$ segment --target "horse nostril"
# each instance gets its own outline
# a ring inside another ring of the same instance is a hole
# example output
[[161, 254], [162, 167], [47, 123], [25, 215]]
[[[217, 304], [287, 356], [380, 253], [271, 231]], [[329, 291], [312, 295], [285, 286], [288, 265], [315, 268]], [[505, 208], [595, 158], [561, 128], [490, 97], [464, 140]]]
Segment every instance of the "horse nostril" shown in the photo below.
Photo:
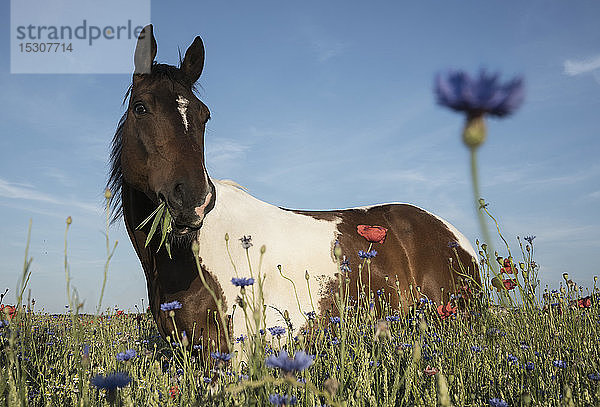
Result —
[[184, 187], [183, 183], [179, 183], [174, 186], [170, 199], [171, 197], [171, 204], [178, 207], [182, 207], [183, 206], [184, 198]]

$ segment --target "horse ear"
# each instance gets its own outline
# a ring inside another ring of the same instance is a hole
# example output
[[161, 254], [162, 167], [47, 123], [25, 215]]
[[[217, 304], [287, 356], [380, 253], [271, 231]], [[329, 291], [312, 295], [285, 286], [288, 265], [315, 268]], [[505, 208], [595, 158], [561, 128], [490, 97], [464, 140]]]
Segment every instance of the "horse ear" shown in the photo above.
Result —
[[192, 84], [196, 82], [199, 78], [203, 70], [205, 51], [203, 43], [200, 37], [198, 35], [193, 42], [187, 50], [185, 56], [181, 65], [181, 69], [187, 77], [188, 77]]
[[134, 58], [134, 63], [135, 67], [134, 74], [149, 74], [155, 57], [157, 53], [157, 44], [153, 34], [153, 26], [150, 24], [143, 28], [139, 35], [137, 42]]

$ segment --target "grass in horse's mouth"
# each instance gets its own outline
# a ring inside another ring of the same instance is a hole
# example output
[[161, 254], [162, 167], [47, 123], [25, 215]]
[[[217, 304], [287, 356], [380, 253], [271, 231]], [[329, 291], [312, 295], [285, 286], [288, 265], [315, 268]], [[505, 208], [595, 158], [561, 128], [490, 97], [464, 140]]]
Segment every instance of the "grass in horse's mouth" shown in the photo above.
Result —
[[136, 228], [138, 230], [142, 228], [152, 220], [151, 226], [145, 242], [145, 247], [147, 247], [160, 225], [161, 235], [161, 239], [157, 252], [161, 248], [164, 242], [169, 257], [171, 258], [171, 245], [169, 240], [167, 237], [173, 232], [172, 217], [169, 210], [164, 201], [161, 201], [157, 208]]

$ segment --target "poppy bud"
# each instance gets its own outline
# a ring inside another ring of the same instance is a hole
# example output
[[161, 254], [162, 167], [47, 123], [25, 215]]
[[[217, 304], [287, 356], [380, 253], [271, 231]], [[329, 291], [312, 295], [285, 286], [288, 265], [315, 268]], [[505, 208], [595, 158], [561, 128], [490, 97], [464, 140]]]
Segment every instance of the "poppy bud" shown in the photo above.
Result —
[[341, 258], [342, 254], [342, 250], [340, 244], [336, 242], [335, 246], [334, 247], [334, 254], [336, 258]]
[[104, 194], [106, 200], [111, 199], [112, 195], [111, 189], [107, 188]]
[[66, 220], [66, 224], [69, 225], [72, 223], [72, 217], [70, 216], [68, 216]]
[[486, 128], [484, 119], [483, 115], [479, 115], [474, 117], [468, 117], [462, 135], [463, 141], [469, 148], [473, 149], [478, 147], [485, 141], [486, 137]]

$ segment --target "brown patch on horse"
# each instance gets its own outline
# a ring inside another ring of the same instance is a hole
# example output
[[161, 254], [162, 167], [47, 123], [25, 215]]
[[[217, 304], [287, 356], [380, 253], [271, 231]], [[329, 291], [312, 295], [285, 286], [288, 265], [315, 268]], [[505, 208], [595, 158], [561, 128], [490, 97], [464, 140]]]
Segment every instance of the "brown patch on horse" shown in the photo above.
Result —
[[[368, 292], [369, 272], [366, 262], [358, 256], [359, 250], [368, 250], [369, 242], [357, 233], [357, 225], [373, 225], [382, 226], [388, 229], [386, 240], [383, 244], [373, 243], [372, 250], [379, 252], [370, 262], [371, 293], [380, 290], [393, 309], [407, 310], [412, 303], [412, 296], [418, 299], [417, 287], [430, 299], [438, 303], [448, 300], [449, 293], [457, 291], [462, 277], [450, 270], [450, 258], [457, 269], [459, 260], [469, 275], [479, 283], [479, 275], [471, 255], [461, 247], [457, 247], [458, 259], [449, 243], [454, 242], [458, 239], [440, 219], [421, 209], [407, 204], [386, 204], [363, 209], [351, 209], [336, 211], [293, 211], [317, 219], [329, 220], [336, 216], [343, 220], [338, 226], [339, 235], [338, 240], [342, 253], [348, 260], [352, 271], [345, 276], [350, 279], [349, 287], [351, 299], [357, 300], [359, 294], [358, 283], [360, 278], [364, 287]], [[339, 290], [338, 280], [330, 280], [325, 287], [325, 292], [320, 301], [320, 310], [335, 310], [333, 294]], [[365, 264], [359, 277], [359, 266]], [[445, 288], [443, 300], [441, 287]], [[379, 307], [379, 301], [375, 301], [375, 307]]]

